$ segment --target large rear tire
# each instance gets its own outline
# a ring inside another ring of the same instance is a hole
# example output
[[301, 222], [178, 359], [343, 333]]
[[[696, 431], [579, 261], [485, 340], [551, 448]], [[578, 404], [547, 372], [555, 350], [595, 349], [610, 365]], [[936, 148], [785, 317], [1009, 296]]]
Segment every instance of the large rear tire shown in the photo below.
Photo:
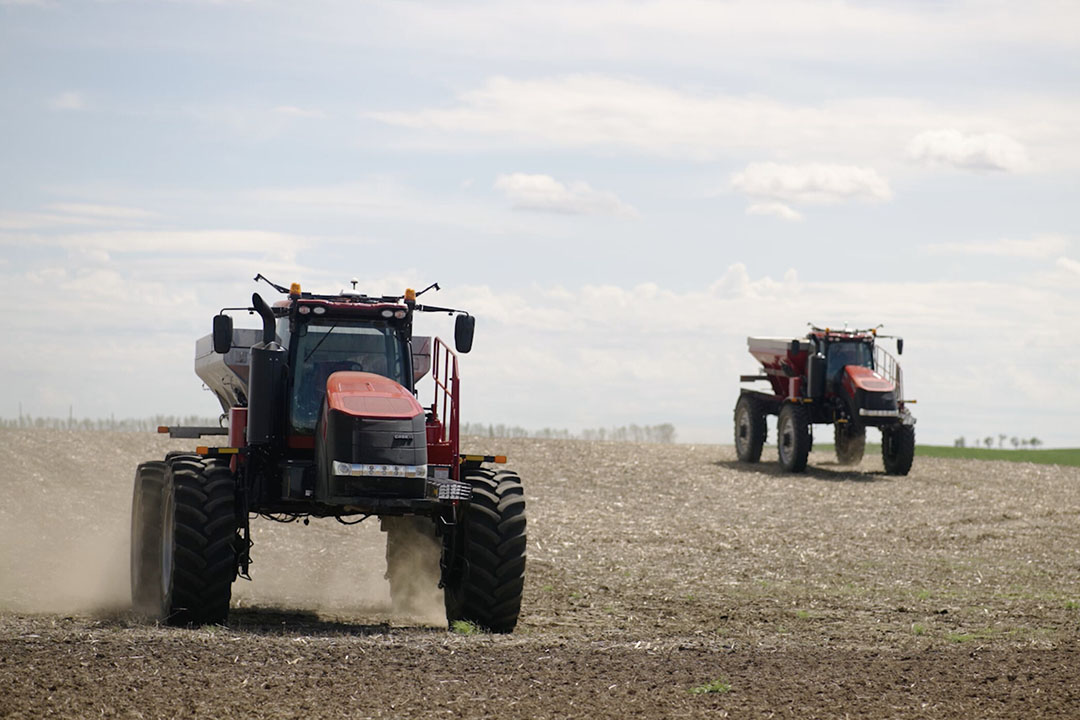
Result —
[[410, 614], [437, 605], [441, 546], [436, 534], [436, 525], [430, 517], [418, 516], [394, 516], [381, 518], [381, 527], [386, 533], [386, 575], [389, 585], [392, 609], [396, 612]]
[[446, 558], [451, 566], [460, 570], [453, 573], [444, 590], [444, 597], [447, 621], [452, 626], [456, 621], [463, 620], [497, 633], [512, 633], [519, 618], [524, 582], [526, 559], [526, 505], [522, 484], [517, 474], [509, 471], [494, 471], [484, 468], [464, 470], [462, 479], [472, 485], [472, 497], [465, 511], [463, 526], [458, 533], [448, 532], [445, 537], [448, 548], [457, 542], [459, 557]]
[[734, 410], [734, 438], [738, 460], [742, 462], [754, 463], [759, 462], [766, 434], [766, 414], [762, 403], [755, 397], [743, 394], [739, 399]]
[[172, 507], [166, 506], [165, 485], [166, 464], [158, 461], [139, 464], [136, 473], [132, 505], [130, 547], [130, 573], [132, 608], [137, 613], [157, 618], [164, 618], [168, 605], [168, 594], [171, 588], [171, 567], [172, 537]]
[[785, 403], [779, 414], [778, 423], [778, 441], [779, 461], [782, 468], [788, 472], [801, 472], [805, 471], [811, 444], [811, 433], [808, 413], [802, 406], [792, 403]]
[[889, 427], [882, 427], [882, 456], [886, 474], [891, 475], [907, 475], [912, 465], [915, 449], [915, 431], [913, 425], [896, 425]]
[[174, 510], [165, 513], [164, 531], [162, 535], [162, 585], [166, 588], [160, 615], [169, 625], [203, 625], [225, 623], [229, 616], [229, 602], [232, 598], [232, 582], [237, 576], [238, 523], [234, 508], [238, 485], [227, 462], [191, 456], [175, 456], [165, 463], [165, 504], [172, 502]]
[[855, 465], [861, 462], [865, 452], [866, 432], [865, 426], [860, 423], [850, 422], [834, 425], [835, 449], [838, 462], [843, 465]]

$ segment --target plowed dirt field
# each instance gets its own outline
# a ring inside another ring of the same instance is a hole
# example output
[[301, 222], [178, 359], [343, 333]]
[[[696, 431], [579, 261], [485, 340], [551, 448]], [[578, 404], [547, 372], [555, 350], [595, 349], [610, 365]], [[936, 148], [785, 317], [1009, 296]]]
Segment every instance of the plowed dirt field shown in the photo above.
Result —
[[320, 519], [308, 526], [255, 521], [254, 582], [237, 581], [230, 625], [180, 629], [142, 623], [126, 610], [129, 505], [135, 465], [186, 445], [151, 435], [1, 430], [0, 440], [0, 718], [215, 718], [371, 717], [540, 718], [586, 717], [897, 718], [1080, 718], [1080, 468], [917, 458], [910, 477], [886, 477], [879, 458], [868, 456], [857, 469], [841, 468], [825, 453], [813, 453], [807, 475], [779, 475], [771, 448], [760, 466], [738, 465], [731, 447], [470, 439], [469, 451], [505, 451], [525, 482], [529, 505], [529, 566], [519, 631], [507, 636], [451, 634], [441, 627], [437, 599], [415, 616], [393, 616], [384, 579], [383, 538], [374, 519], [353, 528]]

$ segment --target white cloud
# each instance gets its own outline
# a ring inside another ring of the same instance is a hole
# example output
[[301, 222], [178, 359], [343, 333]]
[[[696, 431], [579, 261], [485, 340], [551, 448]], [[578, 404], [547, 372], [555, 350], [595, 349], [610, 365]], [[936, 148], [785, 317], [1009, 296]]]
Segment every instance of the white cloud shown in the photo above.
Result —
[[744, 299], [750, 300], [771, 298], [774, 300], [800, 292], [800, 285], [797, 272], [794, 268], [788, 269], [781, 281], [777, 281], [768, 276], [753, 281], [744, 263], [735, 263], [728, 268], [724, 274], [707, 288], [706, 294], [711, 298]]
[[[516, 148], [531, 147], [591, 148], [707, 160], [753, 151], [787, 159], [826, 157], [847, 164], [902, 162], [902, 148], [927, 127], [967, 127], [974, 138], [1000, 132], [1027, 146], [1044, 148], [1039, 161], [1044, 167], [1080, 165], [1080, 142], [1071, 119], [1080, 113], [1080, 104], [1072, 99], [1024, 97], [1003, 100], [990, 107], [933, 104], [921, 99], [863, 96], [803, 105], [762, 96], [685, 90], [632, 78], [592, 74], [580, 74], [536, 79], [489, 78], [481, 87], [461, 93], [453, 105], [405, 111], [364, 112], [363, 116], [388, 125], [415, 130], [414, 141], [423, 147], [467, 149], [469, 137], [478, 139], [474, 147], [490, 148], [494, 142], [505, 142]], [[1015, 162], [1007, 141], [979, 141], [994, 151], [987, 157], [997, 162]]]
[[739, 297], [747, 297], [751, 291], [751, 279], [744, 264], [738, 263], [729, 267], [723, 276], [710, 286], [708, 291], [711, 296], [734, 298]]
[[766, 202], [764, 203], [756, 203], [748, 206], [745, 212], [749, 215], [771, 215], [789, 221], [801, 221], [803, 218], [802, 214], [794, 210], [787, 205], [779, 202]]
[[637, 216], [637, 211], [619, 199], [614, 193], [595, 190], [586, 182], [576, 181], [567, 185], [548, 175], [540, 174], [513, 173], [498, 176], [493, 187], [503, 192], [516, 208], [522, 209], [573, 214], [591, 214]]
[[754, 68], [764, 61], [825, 59], [863, 67], [887, 63], [905, 64], [924, 63], [930, 57], [969, 62], [1005, 48], [1076, 49], [1079, 44], [1072, 29], [1080, 19], [1071, 3], [1035, 0], [1019, 6], [1008, 3], [841, 3], [780, 0], [776, 2], [676, 0], [597, 1], [562, 0], [522, 3], [497, 3], [475, 0], [451, 3], [401, 2], [357, 10], [367, 22], [341, 22], [340, 14], [312, 13], [320, 37], [356, 42], [357, 27], [372, 27], [374, 37], [382, 28], [410, 28], [405, 36], [363, 38], [369, 42], [392, 42], [419, 51], [437, 47], [447, 52], [490, 60], [521, 59], [550, 61], [555, 43], [571, 65], [587, 67], [603, 62], [641, 62], [653, 67], [688, 66], [713, 72], [729, 70], [734, 57]]
[[81, 225], [85, 224], [85, 218], [73, 217], [56, 213], [26, 212], [0, 212], [0, 231], [34, 230], [60, 226]]
[[940, 243], [926, 246], [927, 251], [936, 255], [978, 255], [1036, 259], [1048, 258], [1063, 253], [1070, 245], [1069, 239], [1060, 235], [1045, 235], [1026, 240], [1015, 240], [1004, 238], [993, 242], [971, 243]]
[[873, 169], [855, 166], [829, 164], [787, 165], [769, 162], [749, 164], [743, 171], [732, 175], [731, 186], [749, 196], [802, 204], [830, 204], [854, 200], [877, 202], [891, 200], [892, 194], [888, 182]]
[[75, 226], [131, 225], [155, 217], [155, 213], [138, 208], [122, 206], [82, 203], [55, 203], [45, 206], [46, 212], [0, 212], [0, 231], [23, 230], [42, 230]]
[[49, 102], [50, 107], [57, 110], [80, 110], [86, 107], [85, 99], [81, 93], [73, 91], [66, 91], [51, 98]]
[[791, 107], [771, 99], [683, 93], [677, 90], [630, 79], [593, 75], [575, 75], [545, 79], [519, 80], [503, 77], [490, 78], [481, 88], [461, 94], [457, 107], [406, 112], [374, 112], [367, 115], [386, 124], [441, 132], [508, 137], [515, 142], [570, 147], [617, 147], [653, 154], [686, 155], [708, 159], [727, 149], [791, 144], [791, 134], [810, 135], [842, 120], [827, 110]]
[[998, 170], [1015, 172], [1025, 170], [1029, 165], [1027, 149], [1013, 138], [997, 133], [968, 134], [952, 129], [924, 131], [909, 141], [907, 152], [911, 159], [932, 165], [948, 165], [963, 169], [980, 170]]
[[1069, 273], [1080, 276], [1080, 261], [1075, 260], [1067, 257], [1062, 256], [1057, 259], [1056, 264], [1057, 267]]

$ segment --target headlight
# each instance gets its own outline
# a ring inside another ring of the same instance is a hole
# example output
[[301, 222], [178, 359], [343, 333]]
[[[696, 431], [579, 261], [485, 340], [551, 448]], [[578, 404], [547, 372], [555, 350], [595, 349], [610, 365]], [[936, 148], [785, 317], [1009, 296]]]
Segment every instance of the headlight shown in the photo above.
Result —
[[355, 463], [349, 463], [338, 461], [332, 463], [333, 475], [339, 476], [380, 477], [413, 478], [427, 476], [427, 465], [402, 465]]

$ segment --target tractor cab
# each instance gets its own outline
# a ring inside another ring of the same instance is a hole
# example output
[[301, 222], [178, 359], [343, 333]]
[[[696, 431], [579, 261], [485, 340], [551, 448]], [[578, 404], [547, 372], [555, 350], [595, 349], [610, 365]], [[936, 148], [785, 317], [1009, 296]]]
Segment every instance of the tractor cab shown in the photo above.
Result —
[[821, 342], [824, 346], [824, 355], [826, 359], [826, 368], [825, 373], [828, 390], [835, 393], [840, 391], [846, 367], [851, 366], [874, 369], [874, 351], [872, 343], [862, 339], [856, 340], [841, 339]]
[[869, 424], [881, 422], [881, 418], [887, 418], [890, 422], [901, 415], [898, 368], [890, 355], [874, 345], [878, 337], [876, 329], [860, 330], [812, 328], [808, 338], [815, 349], [807, 361], [812, 391], [817, 368], [823, 368], [823, 377], [816, 385], [823, 390], [824, 399], [842, 421]]
[[[405, 308], [394, 308], [389, 319], [368, 309], [347, 307], [331, 313], [325, 304], [316, 304], [299, 301], [295, 313], [290, 310], [287, 336], [288, 365], [292, 370], [286, 382], [286, 396], [288, 400], [288, 435], [312, 435], [325, 397], [329, 379], [335, 372], [359, 372], [372, 373], [392, 380], [406, 390], [413, 391], [409, 329], [403, 318], [394, 318], [392, 314], [400, 309], [405, 316]], [[324, 309], [322, 313], [311, 312], [315, 308]]]

